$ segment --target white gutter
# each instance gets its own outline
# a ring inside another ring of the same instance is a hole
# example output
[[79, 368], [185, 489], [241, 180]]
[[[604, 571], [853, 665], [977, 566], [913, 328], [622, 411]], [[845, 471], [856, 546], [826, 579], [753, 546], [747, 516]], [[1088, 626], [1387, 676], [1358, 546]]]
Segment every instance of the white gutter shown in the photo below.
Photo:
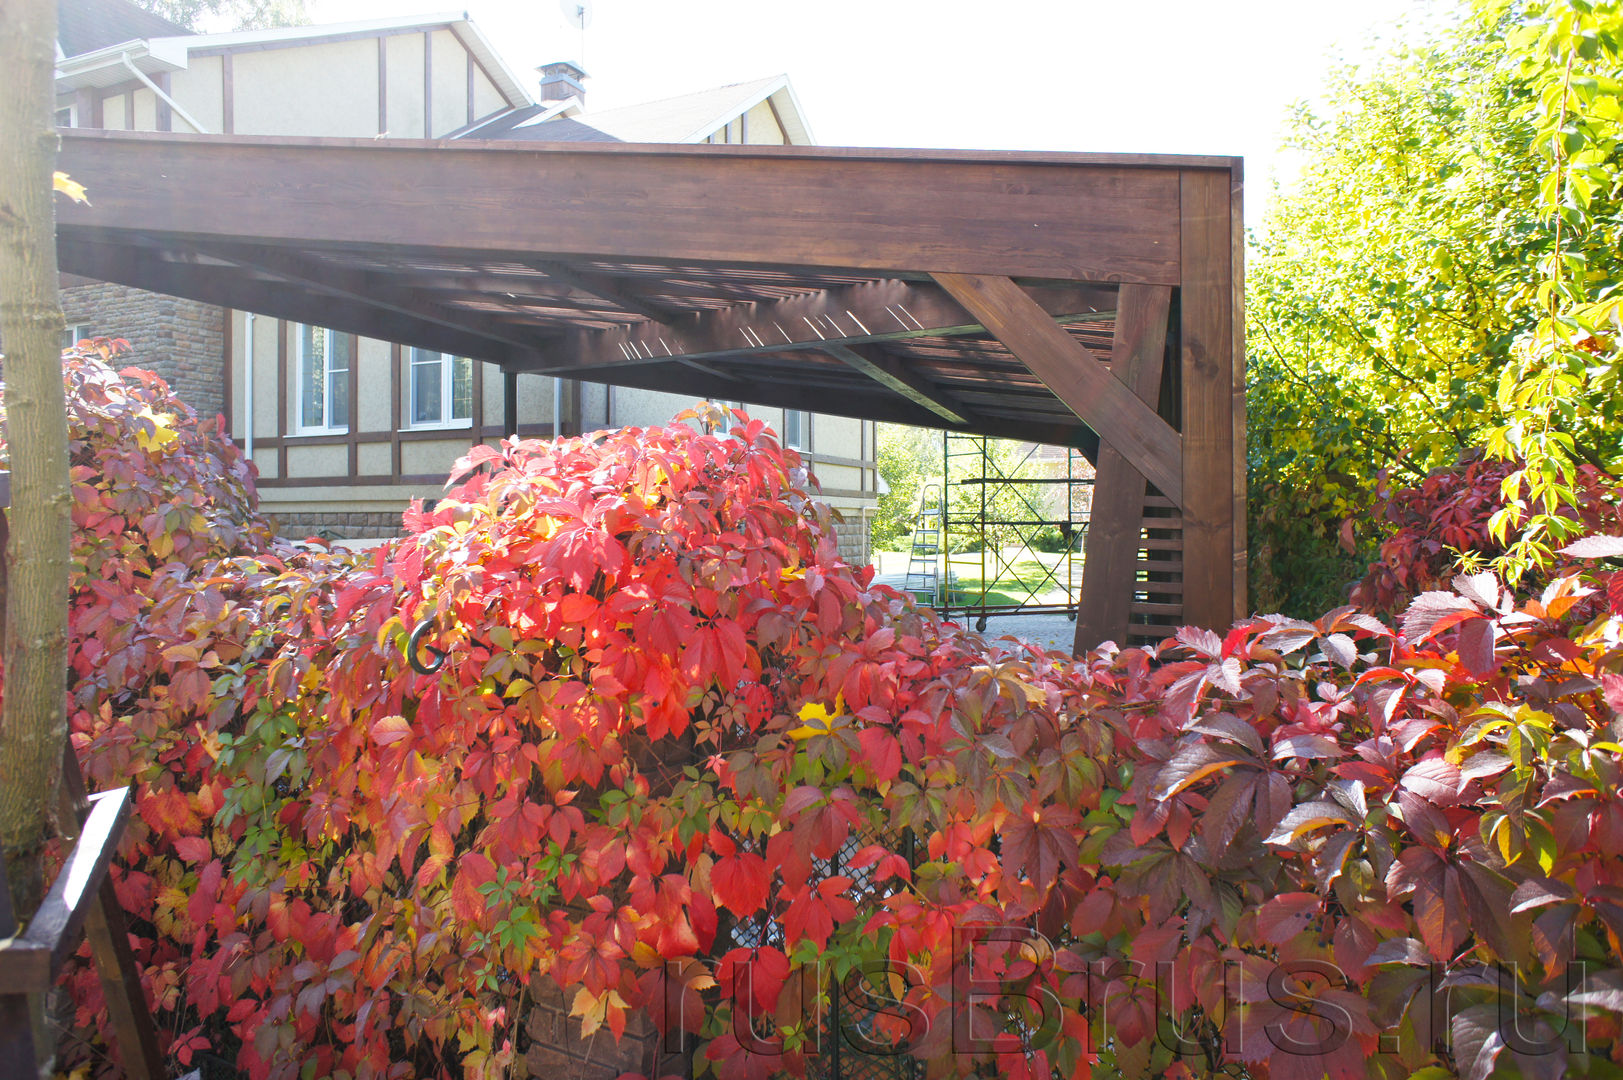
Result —
[[120, 55], [121, 64], [177, 114], [199, 134], [211, 134], [166, 92], [131, 62], [130, 55], [126, 52]]
[[247, 460], [253, 461], [254, 423], [254, 386], [255, 382], [254, 361], [255, 313], [245, 312], [245, 327], [246, 325], [244, 356], [245, 383], [244, 452]]

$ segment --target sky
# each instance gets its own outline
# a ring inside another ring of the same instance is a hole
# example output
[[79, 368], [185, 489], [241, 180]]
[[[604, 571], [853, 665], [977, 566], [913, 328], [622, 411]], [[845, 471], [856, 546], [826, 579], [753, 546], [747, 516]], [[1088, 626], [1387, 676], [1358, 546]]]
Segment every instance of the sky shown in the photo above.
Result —
[[[824, 145], [1243, 155], [1247, 159], [1247, 222], [1257, 223], [1275, 173], [1288, 178], [1295, 162], [1279, 152], [1282, 123], [1292, 102], [1316, 97], [1329, 67], [1339, 60], [1356, 61], [1438, 12], [1431, 0], [1162, 0], [1156, 3], [1082, 0], [465, 0], [466, 10], [508, 62], [527, 80], [540, 63], [571, 59], [587, 69], [587, 108], [607, 108], [788, 72], [816, 141]], [[446, 11], [444, 0], [310, 0], [310, 14], [320, 22]], [[591, 18], [583, 34], [564, 14], [559, 4], [591, 3]]]

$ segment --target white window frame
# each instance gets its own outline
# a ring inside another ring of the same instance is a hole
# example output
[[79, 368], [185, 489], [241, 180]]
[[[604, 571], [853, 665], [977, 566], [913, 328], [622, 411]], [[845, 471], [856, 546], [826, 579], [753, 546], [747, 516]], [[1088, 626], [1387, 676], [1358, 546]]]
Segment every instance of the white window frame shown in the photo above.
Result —
[[325, 335], [326, 369], [323, 376], [326, 383], [322, 401], [323, 416], [313, 419], [306, 416], [303, 390], [309, 357], [306, 351], [304, 331], [308, 326], [296, 323], [291, 325], [295, 338], [295, 381], [292, 390], [295, 400], [296, 427], [298, 435], [328, 435], [348, 433], [348, 416], [344, 416], [341, 423], [333, 423], [334, 418], [330, 415], [334, 399], [331, 382], [336, 374], [348, 380], [350, 359], [346, 355], [344, 368], [334, 369], [333, 362], [340, 344], [340, 334], [329, 328], [309, 326], [310, 331]]
[[87, 339], [92, 336], [89, 330], [91, 324], [87, 321], [77, 323], [69, 323], [64, 326], [64, 350], [75, 347], [79, 341]]
[[[812, 413], [808, 410], [784, 408], [783, 413], [783, 425], [782, 440], [785, 447], [808, 452], [811, 448], [811, 441]], [[797, 414], [800, 418], [800, 432], [795, 438], [791, 439], [789, 428], [789, 418], [791, 414]]]
[[[412, 347], [407, 350], [406, 365], [406, 430], [447, 430], [466, 429], [472, 427], [472, 413], [475, 406], [470, 391], [469, 416], [459, 418], [448, 415], [454, 406], [455, 361], [466, 359], [469, 365], [470, 384], [472, 380], [472, 365], [477, 361], [447, 353]], [[438, 355], [441, 379], [440, 416], [438, 420], [417, 421], [417, 388], [416, 369], [421, 362], [419, 356]]]

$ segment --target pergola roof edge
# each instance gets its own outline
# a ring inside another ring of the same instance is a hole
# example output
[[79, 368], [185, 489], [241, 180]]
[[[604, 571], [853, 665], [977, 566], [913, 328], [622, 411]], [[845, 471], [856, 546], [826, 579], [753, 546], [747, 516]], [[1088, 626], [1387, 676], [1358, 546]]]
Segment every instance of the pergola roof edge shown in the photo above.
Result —
[[159, 142], [169, 144], [196, 142], [224, 146], [307, 146], [418, 150], [429, 147], [451, 150], [506, 150], [545, 154], [572, 154], [622, 156], [655, 156], [690, 155], [699, 157], [928, 162], [995, 163], [1038, 165], [1230, 170], [1243, 167], [1241, 156], [923, 148], [733, 144], [571, 142], [541, 143], [527, 140], [370, 138], [208, 134], [77, 128], [62, 132], [65, 141]]
[[523, 255], [748, 263], [865, 271], [986, 273], [1076, 281], [1177, 284], [1181, 241], [1177, 221], [1180, 178], [1188, 169], [1049, 155], [906, 153], [777, 146], [735, 154], [731, 146], [519, 145], [416, 141], [66, 133], [61, 167], [90, 188], [94, 206], [62, 206], [59, 221], [65, 231], [186, 234], [198, 238], [302, 245], [408, 243], [424, 249], [475, 250]]

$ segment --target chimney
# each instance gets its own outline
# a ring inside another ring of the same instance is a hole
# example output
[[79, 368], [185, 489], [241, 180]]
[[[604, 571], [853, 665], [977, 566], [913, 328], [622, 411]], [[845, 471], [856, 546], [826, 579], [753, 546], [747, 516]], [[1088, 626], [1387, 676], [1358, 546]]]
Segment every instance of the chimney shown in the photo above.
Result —
[[573, 97], [584, 103], [585, 92], [581, 81], [588, 76], [579, 66], [569, 62], [554, 62], [540, 66], [537, 70], [541, 73], [539, 98], [543, 102], [563, 101]]

